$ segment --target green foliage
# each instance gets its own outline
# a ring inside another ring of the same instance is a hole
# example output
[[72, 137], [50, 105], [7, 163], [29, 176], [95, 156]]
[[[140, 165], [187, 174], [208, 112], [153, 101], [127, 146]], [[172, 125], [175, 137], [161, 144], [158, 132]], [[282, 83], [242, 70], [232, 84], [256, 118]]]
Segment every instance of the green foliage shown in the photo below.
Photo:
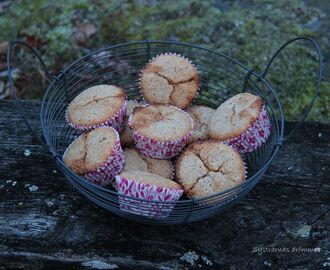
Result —
[[[34, 0], [14, 2], [6, 13], [0, 17], [0, 24], [3, 29], [0, 34], [0, 41], [12, 40], [17, 38], [28, 39], [32, 37], [38, 50], [42, 52], [47, 64], [55, 71], [58, 67], [58, 61], [62, 64], [68, 63], [79, 57], [89, 50], [93, 50], [110, 44], [147, 39], [176, 40], [193, 43], [216, 49], [261, 72], [272, 54], [278, 48], [287, 40], [298, 35], [308, 35], [318, 37], [317, 33], [305, 26], [311, 21], [322, 17], [319, 10], [312, 8], [308, 8], [299, 0], [270, 0], [266, 1], [254, 0], [248, 5], [244, 6], [234, 1], [205, 1], [191, 0], [183, 1], [169, 0], [165, 1], [149, 0], [96, 0], [92, 1], [82, 0], [57, 0], [48, 1]], [[303, 44], [298, 44], [290, 47], [288, 51], [277, 61], [271, 69], [268, 78], [278, 93], [284, 105], [288, 119], [295, 119], [307, 105], [313, 94], [313, 86], [317, 63], [315, 54]], [[320, 96], [310, 118], [314, 120], [329, 121], [329, 99], [330, 83], [323, 83]], [[96, 33], [78, 42], [77, 37], [77, 24], [93, 24], [96, 28]]]

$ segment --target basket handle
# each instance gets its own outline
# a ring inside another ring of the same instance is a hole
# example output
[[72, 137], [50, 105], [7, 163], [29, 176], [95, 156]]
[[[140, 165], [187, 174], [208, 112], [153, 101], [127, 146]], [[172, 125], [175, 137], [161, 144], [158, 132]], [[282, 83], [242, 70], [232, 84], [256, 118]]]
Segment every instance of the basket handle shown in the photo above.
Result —
[[302, 115], [302, 116], [298, 122], [288, 135], [284, 138], [283, 142], [287, 141], [296, 131], [302, 123], [306, 118], [311, 110], [314, 104], [318, 94], [321, 82], [323, 70], [323, 64], [322, 60], [323, 60], [322, 54], [320, 48], [318, 44], [313, 38], [305, 36], [300, 36], [302, 37], [297, 37], [288, 41], [277, 50], [268, 63], [261, 76], [262, 79], [266, 79], [265, 78], [269, 69], [273, 62], [282, 50], [286, 48], [288, 45], [299, 40], [305, 40], [311, 42], [318, 55], [319, 69], [317, 75], [317, 84], [315, 88], [313, 97], [306, 110]]
[[13, 82], [12, 73], [11, 62], [12, 50], [18, 45], [28, 48], [33, 54], [37, 57], [41, 64], [49, 81], [51, 81], [52, 77], [49, 72], [44, 62], [41, 57], [36, 50], [26, 43], [19, 41], [13, 41], [15, 42], [11, 42], [7, 50], [7, 55], [6, 53], [7, 61], [7, 73], [9, 85], [9, 87], [11, 91], [12, 96], [19, 114], [20, 114], [29, 130], [31, 133], [47, 151], [50, 151], [54, 157], [58, 156], [50, 149], [49, 145], [45, 144], [47, 143], [37, 135], [31, 126], [21, 105], [20, 100], [17, 96], [16, 88], [15, 87]]

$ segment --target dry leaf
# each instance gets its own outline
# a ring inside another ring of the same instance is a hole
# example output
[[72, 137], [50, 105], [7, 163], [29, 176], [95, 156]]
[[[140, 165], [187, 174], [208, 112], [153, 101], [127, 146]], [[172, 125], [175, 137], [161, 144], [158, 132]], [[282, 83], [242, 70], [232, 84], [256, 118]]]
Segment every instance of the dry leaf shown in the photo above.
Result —
[[1, 42], [0, 45], [0, 54], [5, 54], [9, 45], [9, 42], [5, 41], [6, 42]]
[[91, 23], [81, 24], [82, 23], [77, 23], [75, 28], [74, 31], [73, 37], [77, 44], [82, 45], [84, 45], [88, 40], [90, 38], [95, 34], [97, 30], [95, 25]]

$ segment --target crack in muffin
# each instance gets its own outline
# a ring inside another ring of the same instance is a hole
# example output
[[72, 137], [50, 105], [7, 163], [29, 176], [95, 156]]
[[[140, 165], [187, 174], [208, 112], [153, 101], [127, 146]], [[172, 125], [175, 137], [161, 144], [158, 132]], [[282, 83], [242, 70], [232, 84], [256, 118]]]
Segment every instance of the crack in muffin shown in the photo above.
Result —
[[84, 133], [77, 137], [67, 148], [63, 156], [63, 160], [66, 166], [79, 175], [87, 179], [94, 184], [102, 185], [106, 185], [114, 180], [114, 176], [122, 171], [125, 161], [125, 157], [121, 147], [118, 133], [113, 127], [99, 127], [88, 133]]
[[197, 142], [193, 143], [185, 150], [181, 153], [176, 163], [175, 172], [177, 180], [183, 187], [188, 196], [194, 198], [199, 198], [215, 194], [233, 187], [245, 180], [245, 168], [244, 163], [240, 155], [230, 147], [217, 141], [207, 140], [209, 141]]
[[66, 112], [66, 119], [71, 126], [82, 131], [89, 131], [101, 125], [109, 125], [113, 126], [119, 131], [121, 128], [126, 108], [126, 94], [122, 88], [111, 85], [96, 85], [85, 90], [75, 97], [70, 103]]
[[141, 80], [140, 84], [141, 92], [145, 99], [151, 104], [169, 104], [181, 108], [185, 108], [189, 106], [192, 101], [196, 96], [199, 86], [199, 77], [195, 67], [185, 58], [175, 54], [163, 54], [165, 55], [160, 55], [155, 58], [145, 67], [141, 73]]
[[249, 93], [241, 93], [227, 100], [219, 106], [212, 116], [210, 120], [210, 134], [211, 138], [222, 141], [239, 135], [240, 134], [250, 127], [257, 118], [261, 111], [264, 104], [262, 99]]
[[215, 111], [214, 109], [205, 106], [197, 105], [192, 105], [187, 111], [191, 116], [194, 122], [194, 129], [191, 136], [188, 141], [188, 144], [198, 140], [205, 140], [209, 139], [209, 127], [208, 127], [210, 119], [211, 119], [212, 115]]
[[188, 115], [183, 111], [177, 108], [171, 106], [161, 105], [149, 105], [135, 108], [132, 115], [131, 124], [131, 128], [137, 131], [141, 134], [149, 138], [161, 141], [174, 141], [180, 139], [187, 134], [193, 129], [193, 125]]
[[170, 160], [154, 159], [140, 154], [136, 148], [128, 148], [124, 150], [125, 160], [125, 166], [123, 170], [124, 171], [138, 171], [147, 172], [161, 176], [165, 178], [172, 179], [173, 177], [173, 168], [172, 163]]

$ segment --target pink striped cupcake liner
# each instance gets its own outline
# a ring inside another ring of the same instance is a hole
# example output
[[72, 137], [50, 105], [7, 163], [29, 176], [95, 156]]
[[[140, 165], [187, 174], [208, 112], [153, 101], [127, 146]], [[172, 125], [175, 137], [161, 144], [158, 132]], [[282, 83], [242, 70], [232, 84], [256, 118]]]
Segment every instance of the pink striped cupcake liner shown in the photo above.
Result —
[[[133, 129], [131, 124], [134, 113], [130, 115], [128, 123], [132, 131], [133, 137], [135, 142], [135, 146], [139, 151], [143, 155], [158, 159], [168, 159], [174, 157], [180, 153], [187, 143], [188, 140], [191, 136], [194, 128], [193, 121], [190, 115], [184, 111], [179, 108], [170, 105], [169, 107], [172, 107], [183, 112], [189, 118], [192, 127], [190, 131], [184, 136], [180, 140], [159, 141], [149, 138]], [[148, 106], [147, 104], [143, 107]]]
[[271, 131], [271, 125], [269, 117], [266, 110], [265, 106], [264, 104], [259, 115], [252, 125], [252, 126], [239, 135], [238, 136], [222, 141], [226, 144], [229, 145], [242, 154], [248, 152], [252, 152], [262, 145], [267, 140], [270, 135]]
[[124, 126], [125, 118], [126, 114], [127, 102], [126, 99], [123, 104], [116, 114], [107, 120], [101, 123], [93, 125], [78, 125], [73, 123], [68, 120], [67, 111], [66, 109], [65, 117], [68, 124], [73, 128], [80, 131], [84, 132], [88, 132], [96, 128], [103, 126], [109, 126], [114, 128], [119, 132], [121, 132]]
[[[177, 190], [149, 184], [147, 184], [133, 180], [124, 178], [118, 175], [114, 178], [116, 182], [115, 187], [119, 194], [119, 198], [120, 210], [137, 215], [145, 216], [154, 219], [164, 219], [168, 217], [174, 207], [175, 204], [165, 204], [161, 202], [176, 202], [180, 198], [183, 193], [182, 189]], [[149, 200], [147, 201], [141, 201], [133, 199], [134, 198]], [[133, 198], [127, 198], [123, 196], [129, 196]]]
[[[177, 107], [171, 105], [167, 105], [180, 111], [184, 113], [189, 119], [192, 127], [190, 131], [184, 136], [180, 140], [168, 141], [158, 141], [154, 139], [149, 138], [142, 134], [132, 128], [132, 120], [134, 113], [130, 115], [128, 120], [128, 124], [131, 128], [136, 148], [138, 149], [140, 153], [146, 156], [153, 158], [164, 159], [168, 159], [174, 157], [180, 153], [187, 143], [188, 139], [190, 138], [192, 133], [194, 129], [194, 122], [189, 114]], [[145, 107], [149, 105], [148, 104], [141, 106], [141, 107]]]
[[[171, 55], [178, 56], [185, 59], [186, 60], [194, 67], [199, 77], [197, 66], [191, 61], [191, 60], [184, 56], [180, 54], [169, 52], [165, 52], [167, 53], [162, 53], [155, 56], [151, 59], [150, 58], [148, 62], [139, 73], [139, 91], [142, 98], [144, 102], [148, 103], [147, 100], [144, 95], [141, 88], [141, 81], [142, 75], [144, 71], [148, 64], [155, 60], [158, 57], [164, 55]], [[194, 99], [199, 95], [200, 88], [198, 88]], [[188, 107], [184, 108], [187, 109], [191, 106], [191, 104], [193, 103], [190, 103]]]
[[[114, 129], [116, 136], [115, 146], [114, 147], [111, 154], [105, 162], [94, 171], [89, 172], [82, 176], [92, 183], [97, 185], [104, 186], [108, 184], [114, 184], [115, 180], [115, 175], [119, 174], [123, 170], [125, 162], [125, 157], [121, 146], [119, 137], [118, 132]], [[66, 150], [63, 156], [63, 160], [66, 154]], [[114, 128], [110, 127], [103, 127], [106, 128]]]

